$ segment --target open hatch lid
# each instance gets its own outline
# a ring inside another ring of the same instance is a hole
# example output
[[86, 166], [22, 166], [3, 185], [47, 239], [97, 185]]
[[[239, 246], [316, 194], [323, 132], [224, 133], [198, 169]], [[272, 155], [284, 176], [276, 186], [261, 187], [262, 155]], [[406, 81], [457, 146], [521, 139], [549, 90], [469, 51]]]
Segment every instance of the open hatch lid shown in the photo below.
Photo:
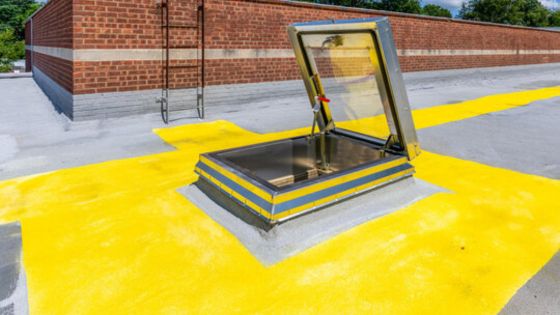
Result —
[[319, 130], [326, 132], [335, 129], [340, 132], [348, 131], [368, 136], [394, 151], [398, 151], [412, 159], [420, 153], [418, 141], [390, 27], [387, 17], [367, 19], [310, 22], [290, 25], [288, 32], [312, 107], [316, 114]]

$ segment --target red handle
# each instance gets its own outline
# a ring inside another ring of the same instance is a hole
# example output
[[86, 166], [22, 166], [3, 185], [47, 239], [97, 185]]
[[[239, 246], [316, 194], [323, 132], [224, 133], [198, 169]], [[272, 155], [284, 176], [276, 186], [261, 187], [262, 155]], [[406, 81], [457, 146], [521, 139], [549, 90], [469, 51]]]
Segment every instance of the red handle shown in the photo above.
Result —
[[331, 101], [331, 100], [323, 96], [318, 96], [317, 98], [318, 100], [323, 102], [330, 103]]

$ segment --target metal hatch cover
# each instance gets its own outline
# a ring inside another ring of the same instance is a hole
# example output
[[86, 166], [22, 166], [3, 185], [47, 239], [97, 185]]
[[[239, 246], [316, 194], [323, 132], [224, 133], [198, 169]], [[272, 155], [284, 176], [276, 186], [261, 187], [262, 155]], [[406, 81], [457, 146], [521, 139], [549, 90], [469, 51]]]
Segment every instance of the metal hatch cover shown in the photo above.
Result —
[[226, 208], [240, 217], [240, 208], [270, 225], [307, 213], [412, 175], [415, 169], [408, 162], [420, 152], [404, 86], [400, 72], [395, 48], [387, 18], [344, 21], [327, 21], [291, 25], [288, 31], [308, 94], [314, 116], [309, 135], [291, 138], [244, 147], [202, 154], [195, 170], [199, 175], [199, 187], [212, 199], [230, 200], [231, 206]]
[[391, 29], [387, 17], [366, 19], [321, 21], [291, 25], [288, 29], [289, 37], [293, 47], [298, 65], [313, 108], [317, 113], [317, 123], [322, 130], [343, 129], [348, 129], [371, 136], [390, 143], [394, 149], [405, 152], [411, 160], [420, 152], [418, 141], [392, 35]]

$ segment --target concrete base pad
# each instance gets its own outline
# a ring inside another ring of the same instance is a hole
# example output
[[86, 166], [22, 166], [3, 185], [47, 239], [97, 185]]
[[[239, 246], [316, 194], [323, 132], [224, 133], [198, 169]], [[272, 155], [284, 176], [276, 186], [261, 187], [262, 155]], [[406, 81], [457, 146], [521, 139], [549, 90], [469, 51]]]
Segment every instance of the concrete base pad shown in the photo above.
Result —
[[438, 192], [442, 193], [443, 189], [414, 178], [408, 178], [323, 209], [286, 222], [276, 226], [267, 232], [239, 218], [225, 209], [205, 194], [196, 185], [190, 185], [182, 188], [178, 191], [201, 209], [213, 219], [228, 230], [258, 259], [265, 265], [274, 264], [331, 238], [351, 228], [381, 216], [391, 213], [419, 200]]

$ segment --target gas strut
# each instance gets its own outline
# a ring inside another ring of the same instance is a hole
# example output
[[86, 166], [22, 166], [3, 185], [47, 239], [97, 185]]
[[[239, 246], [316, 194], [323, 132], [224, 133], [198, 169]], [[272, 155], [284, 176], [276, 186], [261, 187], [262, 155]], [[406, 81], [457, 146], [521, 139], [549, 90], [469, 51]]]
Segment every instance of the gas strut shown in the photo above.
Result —
[[315, 104], [313, 107], [313, 111], [314, 117], [310, 136], [310, 140], [315, 141], [315, 128], [318, 124], [320, 129], [319, 134], [319, 139], [320, 161], [320, 169], [324, 171], [329, 171], [329, 163], [326, 156], [326, 134], [328, 131], [326, 127], [321, 127], [318, 121], [322, 106], [323, 102], [330, 103], [330, 99], [329, 99], [324, 96], [315, 96]]

